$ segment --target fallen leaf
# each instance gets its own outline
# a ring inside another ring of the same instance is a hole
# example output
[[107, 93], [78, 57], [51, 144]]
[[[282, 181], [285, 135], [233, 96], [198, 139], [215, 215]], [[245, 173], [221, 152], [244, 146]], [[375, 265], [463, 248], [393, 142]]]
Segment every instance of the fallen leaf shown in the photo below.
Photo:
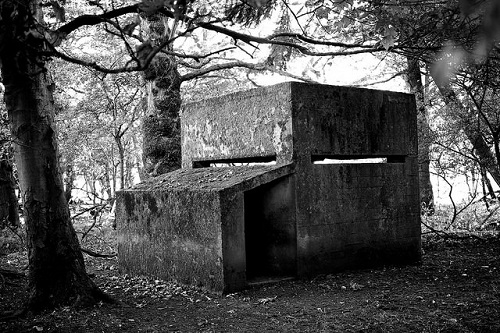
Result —
[[272, 302], [274, 302], [277, 298], [277, 296], [273, 296], [275, 297], [264, 298], [258, 299], [257, 303], [260, 304], [266, 304]]
[[360, 290], [364, 288], [364, 285], [363, 285], [353, 282], [350, 283], [350, 288], [355, 291], [356, 291]]

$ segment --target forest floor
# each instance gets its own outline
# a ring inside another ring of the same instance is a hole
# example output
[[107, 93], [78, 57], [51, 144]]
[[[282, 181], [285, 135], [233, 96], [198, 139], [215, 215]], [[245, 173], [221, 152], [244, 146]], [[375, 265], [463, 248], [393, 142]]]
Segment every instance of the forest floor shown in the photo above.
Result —
[[[321, 276], [309, 280], [299, 279], [264, 285], [230, 295], [220, 296], [173, 283], [144, 277], [132, 277], [120, 274], [116, 258], [98, 258], [85, 255], [87, 268], [100, 287], [119, 301], [120, 305], [100, 304], [93, 308], [81, 310], [66, 307], [37, 315], [29, 315], [13, 320], [0, 322], [0, 332], [240, 332], [500, 332], [500, 235], [496, 232], [477, 236], [465, 235], [455, 239], [424, 237], [423, 244], [424, 255], [422, 265], [361, 270]], [[5, 274], [6, 269], [24, 272], [27, 264], [26, 252], [5, 248], [0, 253], [0, 271], [4, 272], [0, 278], [0, 315], [21, 308], [27, 296], [25, 275]], [[93, 251], [108, 252], [115, 250], [113, 245], [94, 242]]]

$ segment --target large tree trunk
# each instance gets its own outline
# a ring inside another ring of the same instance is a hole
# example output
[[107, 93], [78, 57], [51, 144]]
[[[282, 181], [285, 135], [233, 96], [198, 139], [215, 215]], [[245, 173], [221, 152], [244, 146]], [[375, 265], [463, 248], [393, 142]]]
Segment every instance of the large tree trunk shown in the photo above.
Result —
[[[179, 169], [181, 164], [180, 121], [179, 115], [181, 103], [180, 89], [181, 81], [175, 58], [164, 54], [158, 54], [149, 67], [144, 73], [144, 77], [147, 82], [147, 97], [145, 103], [145, 115], [143, 121], [143, 152], [144, 172], [146, 176], [153, 176]], [[147, 19], [150, 38], [154, 43], [160, 43], [168, 37], [168, 33], [165, 29], [164, 18], [158, 14]]]
[[418, 60], [413, 58], [408, 57], [407, 62], [408, 66], [407, 81], [410, 87], [411, 92], [415, 94], [417, 109], [418, 135], [418, 154], [419, 176], [420, 204], [425, 208], [427, 212], [432, 213], [434, 210], [434, 201], [432, 185], [430, 179], [429, 166], [430, 168], [430, 146], [432, 143], [430, 136], [430, 131], [428, 121], [428, 113], [425, 104], [425, 100], [424, 87], [422, 83], [422, 79]]
[[2, 75], [5, 88], [5, 100], [8, 112], [12, 137], [15, 144], [15, 157], [18, 169], [21, 193], [24, 204], [27, 231], [29, 264], [28, 279], [29, 299], [28, 308], [34, 311], [65, 305], [88, 305], [107, 298], [87, 275], [81, 249], [71, 222], [69, 208], [65, 196], [61, 171], [59, 166], [54, 117], [53, 85], [44, 66], [44, 62], [37, 52], [41, 50], [43, 43], [33, 38], [27, 39], [25, 31], [41, 22], [39, 3], [32, 0], [4, 1], [0, 5], [1, 24], [0, 59], [2, 66]]

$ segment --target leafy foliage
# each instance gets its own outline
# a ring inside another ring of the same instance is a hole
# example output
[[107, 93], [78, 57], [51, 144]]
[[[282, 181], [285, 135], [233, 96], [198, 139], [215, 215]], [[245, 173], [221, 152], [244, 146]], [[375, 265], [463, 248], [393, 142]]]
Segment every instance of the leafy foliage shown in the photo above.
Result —
[[[7, 113], [5, 107], [5, 106], [2, 102], [0, 105], [0, 159], [5, 160], [3, 159], [12, 160], [12, 150], [9, 129], [9, 125], [7, 117]], [[2, 95], [0, 98], [4, 98]]]
[[[76, 176], [83, 177], [86, 181], [87, 190], [101, 198], [113, 199], [116, 189], [129, 186], [134, 182], [133, 168], [137, 171], [137, 166], [140, 160], [138, 134], [142, 111], [141, 107], [143, 93], [140, 76], [136, 74], [126, 74], [106, 75], [93, 72], [86, 69], [60, 63], [56, 67], [56, 78], [62, 82], [69, 80], [58, 93], [58, 99], [62, 105], [67, 101], [58, 114], [58, 121], [63, 165], [71, 165]], [[126, 164], [123, 177], [119, 174], [122, 164]], [[96, 181], [99, 185], [95, 188]], [[122, 185], [120, 178], [124, 181]]]
[[233, 1], [226, 5], [225, 14], [226, 18], [231, 21], [248, 26], [255, 24], [261, 21], [265, 18], [269, 18], [274, 8], [277, 6], [278, 2], [277, 0], [244, 0], [242, 1]]

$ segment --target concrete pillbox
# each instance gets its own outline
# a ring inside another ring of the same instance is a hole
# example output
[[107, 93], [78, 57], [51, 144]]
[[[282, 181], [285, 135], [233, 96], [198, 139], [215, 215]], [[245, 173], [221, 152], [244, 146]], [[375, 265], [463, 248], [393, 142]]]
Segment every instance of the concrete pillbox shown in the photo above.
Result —
[[259, 281], [336, 272], [343, 269], [388, 264], [402, 264], [418, 262], [421, 258], [417, 149], [416, 110], [414, 96], [401, 93], [344, 87], [289, 82], [273, 86], [246, 91], [185, 105], [182, 112], [182, 169], [146, 181], [117, 195], [117, 219], [120, 268], [129, 274], [145, 274], [200, 286], [218, 292], [233, 292]]

